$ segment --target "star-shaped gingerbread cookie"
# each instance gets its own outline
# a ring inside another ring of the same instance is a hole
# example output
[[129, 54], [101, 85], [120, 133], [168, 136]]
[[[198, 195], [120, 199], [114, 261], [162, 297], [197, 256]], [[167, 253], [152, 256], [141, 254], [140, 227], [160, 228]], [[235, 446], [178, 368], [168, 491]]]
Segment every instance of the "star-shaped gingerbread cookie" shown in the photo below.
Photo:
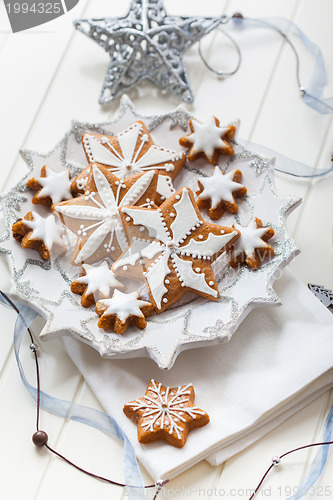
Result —
[[41, 176], [38, 178], [32, 178], [27, 181], [27, 187], [37, 192], [32, 199], [33, 204], [42, 204], [49, 207], [64, 200], [72, 199], [72, 194], [70, 189], [71, 183], [69, 176], [69, 170], [67, 169], [59, 172], [53, 171], [49, 166], [44, 165], [41, 170]]
[[71, 283], [71, 291], [76, 294], [82, 295], [81, 300], [81, 305], [84, 307], [89, 307], [102, 298], [109, 298], [113, 289], [123, 289], [124, 285], [120, 282], [110, 268], [106, 261], [102, 261], [99, 265], [95, 265], [83, 264], [83, 274]]
[[238, 205], [234, 199], [245, 195], [248, 189], [240, 183], [242, 176], [241, 170], [236, 170], [223, 174], [219, 167], [215, 167], [213, 175], [208, 177], [203, 177], [198, 180], [199, 191], [197, 191], [197, 203], [199, 208], [208, 208], [208, 215], [213, 220], [219, 219], [226, 210], [232, 213], [237, 213], [238, 209]]
[[142, 205], [151, 206], [156, 193], [157, 173], [153, 170], [140, 174], [133, 175], [123, 180], [116, 177], [105, 167], [92, 164], [84, 195], [65, 202], [60, 203], [54, 206], [55, 211], [62, 221], [77, 237], [76, 243], [71, 260], [72, 265], [79, 265], [83, 262], [88, 263], [95, 263], [107, 257], [114, 261], [128, 246], [127, 238], [117, 208], [127, 205]]
[[274, 229], [267, 227], [263, 227], [261, 219], [256, 218], [244, 227], [238, 224], [234, 224], [234, 226], [240, 233], [240, 237], [231, 248], [230, 253], [230, 264], [233, 268], [245, 262], [251, 269], [257, 269], [265, 257], [272, 256], [274, 255], [274, 250], [267, 242], [274, 234]]
[[[172, 186], [172, 180], [178, 173], [185, 162], [186, 156], [181, 152], [164, 147], [158, 146], [154, 144], [147, 128], [143, 122], [137, 121], [115, 136], [110, 136], [99, 134], [85, 133], [82, 137], [82, 143], [89, 163], [97, 163], [106, 167], [116, 176], [122, 180], [132, 175], [149, 171], [154, 170], [158, 171], [159, 175], [158, 179], [156, 203], [158, 204], [162, 201], [170, 196], [174, 190]], [[86, 170], [84, 170], [73, 184], [73, 189], [77, 191], [77, 181], [79, 181], [82, 187], [83, 180], [86, 175]]]
[[232, 125], [224, 127], [220, 127], [220, 123], [218, 119], [213, 116], [206, 123], [201, 123], [194, 119], [190, 120], [189, 125], [191, 132], [189, 135], [182, 137], [179, 141], [182, 146], [189, 148], [188, 154], [187, 154], [189, 161], [193, 161], [200, 157], [205, 157], [211, 164], [216, 165], [218, 161], [220, 154], [229, 155], [234, 155], [234, 150], [230, 142], [234, 139], [236, 132], [236, 127]]
[[121, 217], [132, 244], [115, 263], [113, 267], [114, 272], [124, 276], [134, 277], [138, 271], [145, 278], [151, 299], [158, 312], [162, 312], [176, 302], [188, 291], [216, 301], [218, 297], [218, 288], [211, 265], [213, 261], [237, 239], [238, 235], [237, 230], [204, 221], [197, 207], [192, 191], [185, 187], [180, 190], [163, 203], [157, 210], [132, 207], [124, 207], [120, 209]]
[[137, 424], [137, 432], [139, 442], [145, 444], [160, 440], [164, 440], [175, 447], [182, 448], [185, 444], [189, 433], [192, 429], [203, 426], [209, 423], [209, 417], [207, 413], [198, 407], [194, 405], [195, 393], [192, 384], [170, 388], [161, 384], [151, 379], [144, 396], [126, 404], [123, 409], [125, 415]]
[[57, 225], [55, 217], [52, 214], [44, 218], [36, 212], [33, 211], [26, 214], [23, 219], [20, 219], [13, 224], [12, 229], [13, 237], [20, 242], [23, 248], [28, 248], [37, 250], [43, 259], [46, 260], [56, 253], [63, 253], [66, 249], [62, 236], [64, 232], [62, 228]]
[[140, 299], [138, 292], [124, 293], [116, 289], [115, 289], [112, 298], [99, 300], [96, 305], [96, 313], [101, 316], [97, 326], [102, 329], [113, 329], [118, 334], [124, 333], [131, 324], [141, 329], [145, 328], [147, 324], [146, 317], [151, 316], [154, 312], [154, 306], [150, 303]]

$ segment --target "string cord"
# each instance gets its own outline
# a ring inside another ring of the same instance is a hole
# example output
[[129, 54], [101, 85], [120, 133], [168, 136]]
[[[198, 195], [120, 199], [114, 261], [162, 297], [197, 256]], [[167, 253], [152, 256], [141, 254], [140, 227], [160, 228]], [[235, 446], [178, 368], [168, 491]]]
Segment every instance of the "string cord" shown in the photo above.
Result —
[[[333, 111], [333, 107], [327, 102], [325, 102], [317, 96], [312, 93], [309, 93], [301, 83], [300, 70], [300, 57], [294, 44], [288, 35], [282, 29], [270, 22], [264, 19], [246, 17], [239, 13], [234, 13], [231, 18], [225, 15], [221, 16], [220, 23], [217, 27], [232, 43], [237, 53], [238, 60], [234, 70], [227, 72], [220, 69], [218, 70], [213, 69], [202, 53], [201, 42], [200, 40], [198, 44], [198, 51], [202, 61], [207, 68], [209, 70], [214, 73], [219, 77], [226, 77], [234, 75], [239, 70], [242, 60], [242, 53], [239, 45], [234, 38], [221, 27], [221, 25], [226, 24], [231, 20], [240, 24], [243, 22], [253, 22], [277, 32], [288, 44], [294, 54], [296, 63], [296, 80], [301, 96], [304, 97], [305, 95], [318, 103], [318, 106], [322, 106], [328, 110]], [[297, 32], [300, 36], [304, 36], [298, 28]]]
[[[40, 398], [41, 388], [40, 371], [38, 357], [38, 351], [34, 341], [33, 335], [29, 326], [27, 326], [26, 330], [29, 336], [31, 342], [30, 349], [33, 353], [36, 371], [37, 400], [36, 405], [36, 431], [39, 432], [45, 432], [40, 430]], [[116, 486], [132, 488], [136, 488], [136, 486], [127, 485], [93, 473], [79, 466], [54, 449], [46, 442], [42, 445], [45, 447], [52, 453], [76, 469], [87, 475]], [[157, 487], [156, 492], [153, 500], [155, 500], [163, 485], [169, 481], [167, 480], [156, 484], [144, 485], [145, 489]], [[19, 316], [20, 311], [12, 300], [4, 292], [0, 290], [0, 293], [15, 311]]]
[[[253, 499], [260, 489], [264, 481], [272, 469], [279, 464], [281, 459], [289, 455], [298, 451], [313, 447], [322, 446], [327, 446], [333, 444], [333, 441], [325, 441], [301, 446], [288, 451], [279, 456], [272, 459], [272, 463], [267, 469], [260, 480], [257, 486], [249, 498], [249, 500], [253, 500]], [[40, 415], [40, 398], [41, 388], [40, 373], [37, 348], [34, 342], [33, 335], [29, 326], [25, 326], [31, 340], [30, 348], [34, 356], [36, 371], [37, 397], [36, 418], [36, 431], [45, 434], [47, 439], [47, 434], [39, 429]], [[123, 487], [136, 488], [136, 486], [127, 486], [127, 485], [93, 473], [79, 466], [51, 447], [46, 440], [43, 444], [49, 451], [73, 467], [85, 474], [99, 480], [118, 486]], [[167, 480], [159, 480], [154, 484], [144, 486], [145, 489], [157, 487], [153, 500], [156, 500], [163, 487], [169, 482], [168, 478]], [[20, 311], [14, 303], [5, 293], [0, 290], [0, 293], [11, 307], [20, 315]]]
[[252, 494], [249, 498], [249, 500], [252, 500], [258, 492], [267, 476], [271, 470], [271, 469], [280, 464], [280, 460], [285, 457], [295, 452], [309, 448], [313, 447], [330, 445], [333, 444], [333, 440], [331, 441], [321, 442], [304, 445], [300, 447], [290, 450], [277, 457], [274, 457], [274, 461], [267, 469], [260, 480], [257, 486]]

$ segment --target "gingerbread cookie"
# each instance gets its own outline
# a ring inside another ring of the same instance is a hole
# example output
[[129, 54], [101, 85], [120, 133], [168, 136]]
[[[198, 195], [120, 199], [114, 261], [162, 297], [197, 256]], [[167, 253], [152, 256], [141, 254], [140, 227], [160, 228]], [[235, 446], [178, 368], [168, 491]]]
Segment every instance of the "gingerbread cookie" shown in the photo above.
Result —
[[58, 227], [55, 217], [52, 214], [45, 218], [41, 216], [37, 213], [33, 211], [26, 214], [23, 219], [20, 219], [14, 223], [12, 227], [13, 237], [20, 242], [23, 248], [36, 249], [44, 260], [49, 259], [53, 251], [62, 252], [66, 250], [66, 247], [62, 239], [63, 229]]
[[56, 172], [47, 166], [46, 165], [41, 168], [41, 177], [37, 178], [32, 178], [27, 181], [27, 187], [37, 192], [32, 199], [33, 204], [42, 204], [49, 207], [64, 200], [72, 199], [72, 194], [70, 189], [71, 183], [69, 176], [69, 170], [67, 169], [60, 172]]
[[112, 289], [123, 289], [124, 285], [119, 281], [108, 265], [106, 261], [102, 261], [99, 265], [94, 266], [87, 264], [82, 265], [83, 275], [75, 280], [71, 284], [71, 292], [81, 295], [81, 305], [84, 307], [88, 307], [101, 299], [110, 297]]
[[198, 180], [199, 191], [197, 191], [197, 203], [199, 208], [208, 208], [208, 215], [213, 220], [217, 220], [227, 211], [234, 213], [238, 213], [238, 206], [235, 199], [245, 195], [248, 189], [240, 183], [242, 176], [241, 170], [236, 170], [223, 174], [219, 167], [215, 167], [213, 175], [209, 177], [204, 177]]
[[120, 334], [124, 333], [131, 324], [132, 324], [141, 329], [145, 328], [147, 324], [145, 317], [151, 316], [154, 312], [154, 308], [152, 304], [146, 301], [141, 300], [138, 292], [127, 293], [127, 294], [115, 289], [111, 299], [103, 299], [98, 301], [95, 309], [97, 314], [101, 316], [97, 326], [102, 329], [114, 329], [115, 333]]
[[185, 187], [169, 198], [156, 210], [132, 207], [124, 207], [119, 210], [126, 230], [131, 240], [131, 245], [113, 265], [113, 270], [120, 275], [134, 276], [136, 272], [141, 272], [145, 278], [151, 299], [158, 312], [162, 312], [176, 302], [188, 291], [216, 301], [218, 297], [218, 289], [211, 265], [214, 260], [236, 240], [239, 234], [237, 230], [206, 222], [202, 218], [191, 190]]
[[55, 211], [62, 221], [77, 237], [76, 243], [71, 260], [72, 265], [79, 265], [83, 262], [88, 263], [94, 263], [108, 257], [114, 260], [128, 247], [127, 238], [118, 212], [118, 208], [125, 205], [142, 205], [151, 206], [156, 193], [157, 173], [153, 170], [121, 180], [116, 177], [105, 167], [93, 164], [91, 168], [86, 190], [84, 195], [54, 206]]
[[[171, 182], [185, 163], [186, 156], [181, 152], [158, 146], [154, 144], [148, 130], [143, 122], [137, 121], [132, 124], [126, 129], [115, 136], [110, 136], [99, 134], [85, 133], [82, 137], [82, 143], [89, 163], [97, 163], [107, 167], [114, 175], [121, 179], [136, 174], [153, 170], [157, 170], [159, 174], [157, 188], [157, 195], [156, 202], [159, 203], [170, 196], [174, 190]], [[78, 179], [81, 185], [86, 174], [86, 171], [82, 171]], [[77, 180], [71, 185], [75, 191], [78, 187]]]
[[144, 396], [126, 404], [123, 409], [125, 415], [137, 424], [138, 442], [146, 444], [159, 440], [164, 440], [171, 445], [181, 448], [185, 445], [189, 432], [195, 428], [204, 426], [209, 423], [210, 419], [207, 413], [194, 405], [195, 393], [192, 384], [170, 388], [159, 383], [151, 379]]
[[274, 234], [274, 229], [267, 227], [263, 227], [261, 219], [255, 218], [248, 226], [244, 227], [234, 223], [234, 227], [240, 232], [240, 237], [231, 248], [230, 266], [235, 267], [245, 262], [251, 269], [257, 269], [260, 265], [263, 258], [265, 257], [274, 255], [274, 250], [267, 242]]
[[220, 154], [229, 155], [234, 155], [234, 150], [232, 146], [228, 141], [232, 141], [234, 139], [236, 131], [236, 127], [232, 125], [225, 127], [220, 127], [220, 123], [218, 119], [213, 116], [206, 123], [202, 123], [192, 118], [189, 123], [191, 134], [183, 137], [179, 141], [182, 146], [189, 148], [188, 154], [187, 154], [189, 161], [193, 161], [200, 157], [205, 157], [211, 164], [215, 165], [218, 161]]

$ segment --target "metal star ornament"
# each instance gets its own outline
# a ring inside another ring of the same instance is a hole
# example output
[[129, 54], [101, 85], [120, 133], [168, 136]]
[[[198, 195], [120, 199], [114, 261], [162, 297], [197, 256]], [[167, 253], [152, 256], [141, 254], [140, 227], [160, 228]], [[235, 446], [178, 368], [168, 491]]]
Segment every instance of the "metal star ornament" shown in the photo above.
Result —
[[99, 100], [100, 104], [104, 104], [120, 96], [147, 79], [152, 81], [165, 92], [176, 96], [188, 103], [193, 102], [194, 98], [189, 84], [186, 70], [183, 63], [183, 53], [220, 24], [224, 22], [224, 17], [211, 18], [207, 17], [181, 16], [170, 16], [166, 14], [162, 0], [132, 0], [127, 16], [118, 18], [84, 19], [75, 21], [73, 26], [98, 43], [111, 57]]

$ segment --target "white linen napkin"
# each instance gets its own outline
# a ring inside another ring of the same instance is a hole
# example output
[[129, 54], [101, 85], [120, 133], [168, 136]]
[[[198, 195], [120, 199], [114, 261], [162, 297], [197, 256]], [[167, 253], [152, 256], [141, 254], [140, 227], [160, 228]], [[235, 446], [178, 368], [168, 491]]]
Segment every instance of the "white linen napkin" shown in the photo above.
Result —
[[[333, 316], [292, 272], [286, 268], [281, 279], [275, 283], [275, 289], [282, 302], [282, 306], [257, 308], [250, 313], [227, 344], [190, 350], [181, 353], [170, 371], [161, 371], [153, 361], [147, 358], [114, 360], [104, 359], [90, 347], [69, 337], [64, 338], [65, 347], [106, 411], [116, 419], [131, 440], [139, 460], [155, 480], [174, 477], [204, 458], [214, 465], [218, 465], [254, 442], [333, 385]], [[193, 383], [196, 395], [195, 403], [210, 415], [211, 422], [204, 427], [192, 431], [184, 448], [178, 449], [168, 445], [163, 441], [145, 445], [138, 443], [136, 435], [136, 425], [122, 413], [124, 403], [143, 396], [150, 378], [171, 386]]]

